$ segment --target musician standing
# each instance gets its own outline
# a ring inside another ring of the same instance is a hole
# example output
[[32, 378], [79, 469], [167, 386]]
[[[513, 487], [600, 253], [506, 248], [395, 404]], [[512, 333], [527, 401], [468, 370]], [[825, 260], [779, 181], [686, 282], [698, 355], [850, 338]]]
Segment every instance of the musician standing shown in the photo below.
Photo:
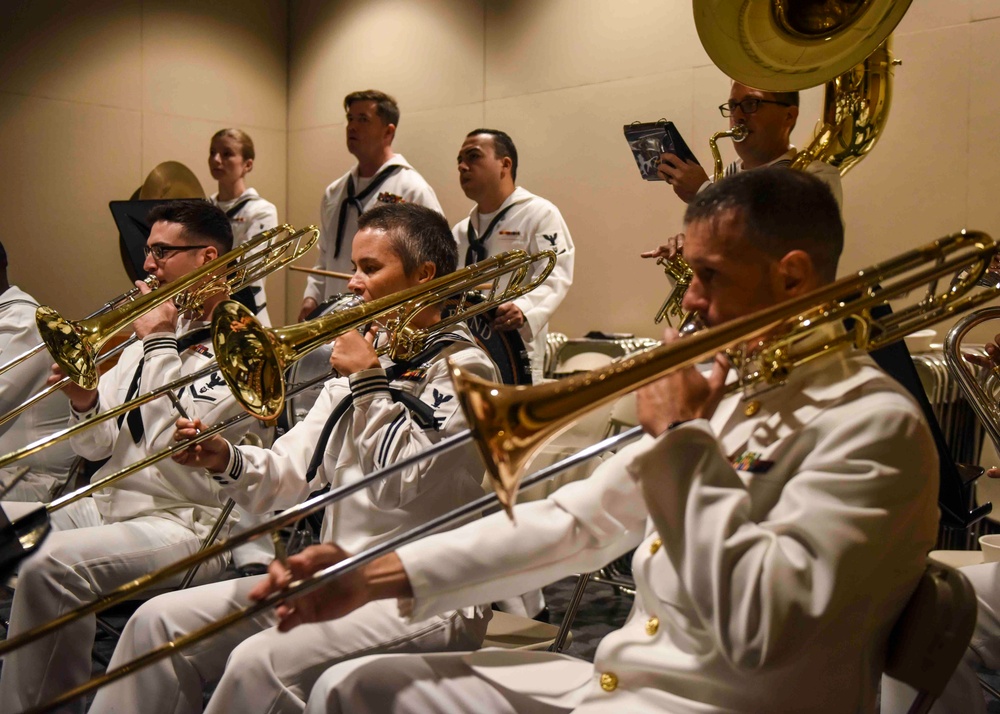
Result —
[[[6, 487], [19, 478], [3, 497], [6, 501], [49, 501], [53, 489], [64, 483], [69, 475], [75, 456], [69, 444], [59, 444], [25, 459], [15, 465], [0, 470], [0, 486]], [[8, 282], [8, 255], [0, 242], [0, 367], [42, 343], [34, 318], [38, 304], [33, 297]], [[53, 395], [0, 426], [0, 454], [7, 454], [63, 428], [69, 415], [68, 401], [60, 395]], [[45, 387], [51, 361], [44, 351], [0, 375], [0, 415], [7, 413]]]
[[531, 253], [552, 249], [557, 255], [556, 266], [543, 284], [531, 292], [499, 307], [492, 327], [501, 331], [517, 330], [523, 338], [531, 362], [533, 382], [542, 378], [548, 321], [565, 297], [572, 283], [575, 249], [567, 226], [557, 206], [517, 185], [518, 154], [512, 139], [505, 132], [492, 129], [476, 129], [468, 134], [458, 154], [458, 171], [462, 191], [476, 204], [468, 217], [454, 226], [453, 232], [459, 246], [459, 257], [468, 265], [509, 250], [520, 249]]
[[[359, 215], [379, 203], [409, 202], [428, 207], [438, 212], [443, 212], [433, 189], [402, 155], [393, 152], [392, 145], [401, 114], [394, 98], [378, 90], [366, 90], [349, 93], [345, 98], [347, 149], [358, 161], [352, 169], [327, 187], [320, 208], [322, 233], [319, 244], [319, 258], [315, 268], [343, 272], [352, 272], [351, 241], [356, 232]], [[339, 279], [309, 275], [298, 318], [303, 321], [327, 298], [344, 290]]]
[[[335, 340], [330, 363], [341, 376], [328, 382], [308, 415], [269, 449], [234, 447], [221, 438], [205, 441], [177, 458], [190, 465], [206, 468], [226, 493], [250, 510], [264, 511], [293, 506], [324, 485], [337, 489], [467, 428], [449, 377], [443, 347], [457, 348], [449, 358], [485, 379], [496, 379], [495, 367], [463, 323], [432, 337], [421, 353], [404, 363], [376, 357], [372, 334], [345, 333]], [[219, 680], [207, 712], [301, 712], [314, 680], [333, 662], [375, 651], [419, 652], [468, 649], [480, 646], [491, 611], [473, 606], [402, 622], [391, 603], [373, 603], [346, 619], [302, 629], [291, 636], [276, 631], [274, 611], [263, 612], [187, 651], [99, 691], [90, 712], [201, 712], [204, 684]], [[326, 508], [321, 540], [347, 542], [362, 550], [480, 496], [483, 466], [471, 442], [357, 492]], [[348, 287], [367, 301], [384, 297], [454, 271], [457, 261], [456, 247], [444, 218], [433, 210], [412, 204], [379, 205], [362, 215], [351, 248], [356, 271]], [[228, 581], [160, 596], [143, 605], [128, 623], [109, 666], [115, 667], [181, 633], [190, 632], [246, 606], [248, 591], [265, 576]], [[430, 328], [440, 320], [440, 305], [426, 307], [408, 324], [419, 331]], [[192, 422], [181, 421], [178, 438], [190, 438], [195, 433]]]
[[[799, 92], [767, 92], [751, 88], [733, 81], [728, 101], [719, 107], [723, 116], [729, 119], [730, 129], [740, 124], [749, 131], [744, 141], [733, 143], [739, 159], [725, 168], [725, 176], [731, 176], [739, 172], [769, 166], [789, 166], [799, 153], [790, 142], [790, 134], [796, 123], [799, 111]], [[697, 193], [711, 184], [711, 180], [698, 162], [684, 160], [671, 153], [663, 153], [660, 158], [659, 175], [671, 185], [676, 195], [687, 204]], [[835, 167], [820, 161], [812, 161], [805, 170], [829, 185], [838, 205], [842, 205], [842, 190], [839, 171]]]
[[[400, 598], [401, 613], [413, 618], [595, 569], [632, 549], [637, 592], [631, 615], [622, 629], [603, 638], [592, 664], [556, 654], [507, 652], [369, 657], [333, 667], [315, 686], [307, 712], [574, 712], [593, 711], [705, 713], [712, 712], [873, 711], [889, 633], [924, 569], [925, 555], [936, 537], [936, 453], [926, 424], [912, 399], [864, 354], [839, 352], [794, 369], [784, 386], [725, 397], [729, 363], [720, 355], [707, 379], [688, 367], [637, 391], [638, 418], [647, 435], [599, 466], [589, 479], [568, 484], [543, 501], [519, 505], [514, 526], [502, 513], [402, 548], [347, 577], [279, 607], [283, 628], [341, 615], [374, 598]], [[715, 326], [809, 293], [833, 280], [843, 237], [838, 208], [827, 187], [804, 173], [768, 169], [740, 174], [701, 193], [688, 207], [686, 256], [695, 274], [683, 304]], [[273, 562], [268, 586], [254, 592], [256, 598], [344, 557], [336, 547], [322, 544], [288, 560], [292, 572]], [[842, 329], [832, 324], [811, 338], [823, 342]]]
[[[216, 132], [211, 140], [208, 164], [212, 176], [218, 183], [218, 191], [208, 199], [226, 213], [233, 233], [233, 246], [239, 246], [260, 232], [276, 227], [279, 223], [276, 207], [261, 197], [256, 190], [246, 186], [246, 177], [253, 169], [256, 155], [253, 141], [247, 133], [239, 129], [227, 128]], [[271, 325], [266, 307], [267, 302], [264, 282], [262, 278], [246, 288], [246, 296], [253, 300], [241, 299], [265, 326]]]
[[[219, 516], [223, 501], [217, 484], [209, 479], [195, 478], [184, 468], [166, 459], [53, 514], [53, 532], [20, 567], [12, 606], [9, 636], [20, 634], [154, 569], [162, 567], [194, 552]], [[139, 341], [125, 350], [116, 366], [102, 376], [97, 390], [87, 390], [73, 384], [64, 388], [72, 407], [71, 423], [78, 422], [205, 367], [214, 359], [207, 320], [224, 293], [207, 299], [202, 312], [195, 321], [180, 317], [171, 300], [135, 320], [132, 327]], [[91, 671], [91, 655], [96, 626], [93, 614], [5, 656], [0, 677], [0, 712], [17, 712], [42, 703], [88, 679]], [[225, 213], [206, 201], [179, 201], [153, 208], [148, 219], [153, 228], [147, 241], [145, 269], [166, 285], [230, 250], [233, 238]], [[178, 412], [165, 397], [132, 411], [121, 420], [108, 420], [72, 438], [73, 449], [89, 460], [108, 459], [95, 478], [117, 471], [171, 444]], [[182, 390], [177, 396], [186, 414], [215, 423], [241, 411], [219, 374], [213, 373]], [[208, 580], [225, 568], [224, 558], [217, 558], [200, 569], [199, 580]], [[14, 519], [36, 504], [7, 504], [3, 508]], [[68, 710], [83, 711], [82, 700]], [[55, 367], [50, 383], [62, 376]], [[237, 435], [248, 427], [233, 427]]]

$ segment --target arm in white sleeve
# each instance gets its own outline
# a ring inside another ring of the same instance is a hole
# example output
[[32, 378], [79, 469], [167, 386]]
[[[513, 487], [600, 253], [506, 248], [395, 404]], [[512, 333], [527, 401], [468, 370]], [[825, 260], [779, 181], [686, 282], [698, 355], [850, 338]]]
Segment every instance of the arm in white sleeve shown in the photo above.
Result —
[[[331, 197], [329, 189], [321, 201], [320, 209], [321, 223], [321, 233], [317, 243], [318, 253], [314, 268], [322, 270], [328, 269], [328, 246], [332, 251], [332, 244], [336, 240], [337, 220], [335, 207], [331, 205]], [[322, 303], [325, 296], [325, 280], [321, 275], [307, 274], [306, 284], [303, 296], [303, 300], [310, 298], [314, 299], [317, 303]]]
[[[548, 323], [552, 315], [564, 299], [573, 281], [575, 248], [567, 226], [556, 206], [548, 204], [532, 228], [532, 234], [529, 239], [528, 250], [532, 254], [544, 250], [553, 250], [557, 255], [556, 265], [550, 275], [541, 285], [525, 295], [513, 301], [524, 315], [531, 334], [536, 335], [542, 327]], [[538, 275], [544, 263], [540, 263], [532, 272], [532, 276]]]
[[311, 490], [318, 487], [318, 482], [306, 482], [307, 471], [327, 419], [335, 407], [348, 392], [343, 379], [329, 381], [304, 420], [295, 425], [291, 430], [275, 441], [269, 449], [247, 446], [231, 447], [231, 456], [227, 471], [213, 475], [214, 480], [222, 485], [224, 493], [250, 512], [261, 513], [287, 508], [300, 503]]
[[[647, 507], [670, 559], [705, 631], [713, 633], [718, 649], [738, 667], [759, 668], [792, 656], [830, 624], [831, 614], [856, 603], [858, 583], [868, 583], [874, 599], [879, 597], [879, 570], [885, 567], [881, 549], [900, 548], [901, 563], [911, 555], [907, 547], [921, 547], [914, 537], [933, 506], [927, 485], [936, 479], [936, 454], [927, 429], [914, 407], [900, 395], [875, 394], [826, 411], [801, 429], [779, 455], [798, 463], [770, 511], [752, 518], [750, 497], [705, 420], [692, 421], [660, 436], [654, 448], [638, 456], [628, 468], [642, 487]], [[751, 477], [766, 480], [766, 472]]]
[[588, 479], [567, 484], [542, 501], [526, 503], [515, 507], [516, 523], [511, 523], [505, 513], [498, 513], [447, 532], [425, 538], [398, 550], [414, 594], [413, 600], [400, 602], [403, 613], [417, 620], [440, 612], [514, 596], [575, 573], [593, 571], [637, 546], [645, 535], [646, 513], [641, 494], [625, 467], [637, 449], [642, 450], [644, 441], [626, 448], [600, 466]]
[[[127, 348], [113, 368], [101, 376], [98, 386], [98, 399], [94, 406], [86, 412], [82, 413], [70, 408], [69, 424], [73, 425], [121, 404], [134, 374], [136, 363], [131, 357], [141, 348], [141, 344], [137, 343]], [[119, 421], [121, 417], [113, 419], [108, 419], [78, 433], [70, 438], [69, 442], [73, 452], [84, 458], [94, 462], [111, 456], [119, 431]]]
[[[402, 403], [392, 400], [384, 370], [372, 369], [352, 375], [351, 384], [355, 396], [352, 439], [359, 445], [361, 471], [370, 473], [424, 451], [432, 445], [467, 428], [467, 423], [457, 397], [444, 360], [438, 360], [428, 370], [427, 381], [419, 397], [435, 426], [424, 426], [418, 416]], [[369, 498], [376, 507], [387, 510], [400, 509], [426, 490], [448, 470], [447, 464], [455, 455], [448, 453], [423, 461], [388, 478], [382, 479], [368, 488]], [[491, 381], [497, 378], [492, 364], [485, 352], [475, 346], [452, 354], [451, 360], [476, 376]]]
[[[431, 209], [443, 215], [443, 210], [433, 189], [426, 181], [413, 182], [411, 181], [409, 186], [402, 191], [402, 198], [408, 202], [423, 206]], [[404, 169], [404, 171], [409, 171], [409, 169]]]
[[[16, 367], [0, 374], [0, 414], [5, 414], [25, 401], [38, 391], [43, 390], [53, 360], [46, 349]], [[23, 354], [42, 342], [34, 319], [35, 308], [28, 304], [10, 305], [5, 311], [0, 322], [0, 367]], [[0, 427], [0, 434], [5, 433], [15, 420], [10, 420]], [[47, 398], [54, 399], [66, 399], [61, 393]]]

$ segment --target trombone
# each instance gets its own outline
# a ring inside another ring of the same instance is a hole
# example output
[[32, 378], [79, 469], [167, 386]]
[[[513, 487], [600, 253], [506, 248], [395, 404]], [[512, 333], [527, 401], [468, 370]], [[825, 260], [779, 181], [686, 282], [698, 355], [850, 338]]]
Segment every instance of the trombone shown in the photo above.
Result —
[[[105, 303], [102, 307], [86, 316], [84, 320], [100, 316], [129, 302], [133, 301], [140, 293], [139, 287], [133, 286], [132, 288]], [[41, 342], [0, 366], [0, 376], [6, 372], [45, 350], [46, 346], [44, 342]], [[143, 281], [152, 291], [158, 287], [158, 282], [155, 276], [149, 275]]]
[[[222, 376], [243, 408], [263, 420], [276, 419], [285, 400], [283, 374], [286, 368], [312, 350], [328, 342], [336, 335], [389, 316], [383, 328], [393, 336], [381, 353], [389, 352], [395, 361], [412, 357], [421, 351], [429, 335], [530, 292], [547, 278], [555, 266], [557, 256], [550, 250], [531, 255], [519, 250], [513, 250], [388, 296], [308, 321], [277, 329], [264, 328], [244, 306], [232, 301], [220, 304], [212, 315], [213, 343]], [[409, 324], [421, 311], [461, 293], [451, 312], [429, 331], [413, 329]], [[483, 302], [473, 303], [465, 293], [471, 288], [491, 281], [492, 285]], [[530, 281], [525, 282], [534, 265], [545, 261], [544, 265]], [[505, 277], [509, 278], [501, 289], [500, 280]]]
[[[97, 366], [100, 350], [112, 336], [144, 314], [172, 298], [182, 313], [189, 316], [198, 316], [205, 301], [220, 292], [235, 292], [304, 255], [318, 240], [318, 229], [313, 226], [297, 231], [286, 224], [258, 234], [245, 243], [186, 276], [150, 293], [93, 317], [74, 322], [66, 319], [52, 308], [43, 306], [36, 311], [36, 320], [45, 346], [66, 375], [63, 379], [39, 392], [0, 418], [0, 426], [72, 381], [87, 389], [96, 389], [99, 377]], [[115, 348], [108, 357], [125, 349], [128, 343]]]
[[[46, 711], [204, 639], [291, 596], [301, 594], [424, 535], [468, 516], [496, 499], [510, 513], [525, 464], [541, 445], [584, 413], [612, 399], [723, 350], [729, 350], [742, 388], [780, 384], [794, 368], [845, 348], [876, 349], [928, 325], [995, 299], [1000, 292], [1000, 281], [993, 279], [987, 289], [974, 293], [998, 248], [986, 233], [965, 231], [946, 237], [778, 305], [630, 357], [589, 373], [532, 387], [508, 387], [474, 378], [452, 364], [452, 378], [472, 429], [442, 441], [418, 455], [294, 507], [270, 521], [201, 553], [201, 558], [215, 557], [221, 550], [280, 528], [397, 470], [475, 439], [493, 479], [495, 492], [341, 562], [201, 629], [164, 645], [32, 711]], [[193, 566], [199, 556], [191, 556], [155, 573], [149, 574], [58, 620], [0, 644], [0, 655], [44, 635], [64, 623], [121, 601], [145, 586]], [[639, 426], [617, 436], [623, 441], [602, 442], [523, 481], [527, 486], [585, 458], [642, 434]], [[927, 293], [916, 304], [879, 319], [870, 310], [925, 284]], [[833, 326], [842, 325], [848, 319], [852, 326], [831, 337]], [[937, 289], [939, 279], [956, 274], [944, 290]]]

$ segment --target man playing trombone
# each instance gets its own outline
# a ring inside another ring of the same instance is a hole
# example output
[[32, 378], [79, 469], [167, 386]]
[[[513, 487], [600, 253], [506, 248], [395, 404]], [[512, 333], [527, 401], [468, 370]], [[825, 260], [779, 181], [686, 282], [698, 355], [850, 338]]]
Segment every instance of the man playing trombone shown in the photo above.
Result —
[[[227, 494], [249, 510], [265, 512], [297, 504], [313, 489], [343, 486], [466, 428], [466, 421], [454, 395], [442, 349], [455, 349], [450, 358], [483, 378], [497, 379], [493, 363], [461, 322], [447, 332], [433, 335], [420, 354], [400, 364], [376, 354], [375, 334], [346, 333], [336, 338], [330, 360], [339, 377], [328, 381], [308, 416], [269, 448], [235, 447], [217, 436], [175, 457], [184, 464], [207, 469]], [[373, 603], [341, 621], [314, 625], [289, 636], [276, 632], [274, 612], [262, 613], [212, 638], [196, 650], [160, 662], [99, 691], [91, 712], [201, 712], [204, 684], [219, 681], [207, 712], [249, 711], [301, 712], [313, 683], [329, 664], [368, 652], [465, 650], [481, 645], [490, 610], [473, 606], [404, 623], [389, 603]], [[327, 509], [323, 522], [321, 540], [345, 542], [361, 550], [480, 496], [483, 468], [472, 445], [468, 444], [355, 493]], [[348, 287], [365, 301], [384, 297], [456, 270], [457, 250], [444, 217], [431, 209], [408, 203], [380, 205], [362, 214], [350, 248], [355, 271]], [[263, 577], [234, 580], [160, 596], [142, 606], [127, 625], [109, 667], [116, 667], [179, 633], [189, 632], [245, 606], [248, 593]], [[428, 332], [441, 318], [441, 304], [425, 307], [410, 324]], [[177, 438], [192, 438], [200, 423], [180, 420]]]
[[[491, 651], [455, 654], [368, 657], [335, 666], [316, 684], [306, 712], [518, 712], [614, 711], [701, 714], [708, 712], [873, 711], [889, 633], [925, 567], [925, 554], [935, 540], [937, 480], [935, 447], [916, 403], [864, 354], [841, 351], [798, 367], [778, 388], [726, 396], [729, 365], [720, 355], [707, 379], [691, 368], [674, 372], [637, 391], [639, 421], [648, 435], [602, 464], [588, 480], [569, 484], [543, 500], [516, 507], [516, 526], [501, 514], [413, 543], [321, 588], [279, 606], [280, 629], [294, 631], [300, 624], [339, 617], [373, 600], [398, 597], [402, 616], [415, 619], [485, 598], [505, 597], [577, 572], [589, 572], [632, 549], [637, 592], [632, 612], [623, 628], [605, 637], [592, 664], [550, 653]], [[784, 170], [766, 169], [738, 175], [700, 193], [686, 211], [686, 257], [695, 273], [683, 303], [713, 327], [809, 293], [833, 280], [843, 237], [838, 209], [828, 189], [813, 177]], [[269, 580], [250, 594], [257, 599], [344, 557], [338, 546], [321, 545], [271, 567]], [[839, 329], [831, 327], [808, 337], [824, 343]]]
[[[11, 613], [9, 637], [22, 633], [145, 573], [194, 552], [223, 510], [218, 484], [198, 477], [168, 460], [141, 471], [52, 515], [53, 534], [20, 567]], [[125, 350], [116, 366], [102, 376], [97, 390], [86, 390], [72, 383], [64, 389], [72, 408], [71, 422], [82, 420], [207, 366], [213, 358], [206, 320], [225, 295], [220, 293], [206, 300], [199, 318], [191, 321], [179, 316], [171, 300], [135, 320], [132, 327], [139, 341]], [[178, 408], [166, 401], [154, 401], [130, 412], [123, 419], [106, 421], [70, 440], [75, 451], [91, 460], [108, 459], [97, 478], [131, 464], [169, 444], [179, 411], [209, 421], [220, 421], [240, 410], [217, 372], [192, 384], [177, 395]], [[92, 615], [5, 657], [0, 678], [0, 711], [15, 712], [43, 702], [89, 678], [96, 623]], [[232, 249], [232, 234], [225, 213], [205, 201], [183, 201], [155, 207], [148, 217], [153, 228], [147, 241], [145, 268], [163, 285], [182, 277]], [[226, 564], [218, 559], [199, 570], [201, 580], [220, 573]], [[37, 504], [4, 504], [8, 516], [18, 515]], [[62, 376], [55, 367], [51, 383]]]

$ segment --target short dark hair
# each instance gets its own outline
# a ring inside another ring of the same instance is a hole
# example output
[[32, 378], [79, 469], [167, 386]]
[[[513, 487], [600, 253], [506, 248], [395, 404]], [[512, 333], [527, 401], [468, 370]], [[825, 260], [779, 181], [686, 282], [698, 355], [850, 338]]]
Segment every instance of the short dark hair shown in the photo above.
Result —
[[152, 208], [147, 216], [147, 221], [150, 226], [160, 221], [180, 224], [182, 228], [182, 237], [189, 240], [209, 240], [219, 249], [220, 255], [232, 251], [234, 239], [228, 216], [219, 208], [204, 199], [184, 199], [158, 205]]
[[233, 128], [227, 128], [218, 131], [213, 135], [211, 141], [213, 142], [217, 139], [225, 137], [234, 139], [239, 145], [242, 158], [245, 160], [255, 159], [255, 150], [252, 138], [245, 132], [239, 129]]
[[412, 203], [379, 203], [359, 217], [358, 230], [371, 229], [386, 231], [394, 250], [400, 258], [407, 276], [411, 275], [423, 262], [432, 262], [436, 267], [436, 277], [456, 271], [458, 260], [457, 245], [446, 220], [441, 214], [431, 209]]
[[376, 103], [376, 114], [386, 125], [390, 124], [398, 126], [400, 118], [400, 111], [396, 100], [391, 96], [378, 90], [369, 89], [352, 92], [347, 95], [344, 100], [344, 110], [348, 111], [352, 103], [360, 101], [372, 101]]
[[810, 174], [786, 168], [761, 168], [738, 173], [708, 187], [697, 195], [689, 204], [684, 217], [685, 224], [705, 220], [714, 220], [731, 211], [742, 221], [743, 238], [777, 260], [793, 250], [802, 250], [810, 256], [817, 271], [823, 279], [831, 281], [835, 278], [838, 261], [843, 248], [844, 231], [839, 208], [828, 185]]
[[791, 91], [789, 92], [773, 92], [776, 101], [782, 102], [797, 107], [800, 105], [799, 91]]
[[478, 128], [468, 133], [466, 138], [482, 134], [491, 136], [493, 140], [495, 157], [502, 158], [510, 157], [512, 163], [511, 172], [512, 179], [516, 182], [516, 178], [518, 163], [518, 157], [517, 150], [511, 137], [506, 133], [500, 130], [484, 128]]

